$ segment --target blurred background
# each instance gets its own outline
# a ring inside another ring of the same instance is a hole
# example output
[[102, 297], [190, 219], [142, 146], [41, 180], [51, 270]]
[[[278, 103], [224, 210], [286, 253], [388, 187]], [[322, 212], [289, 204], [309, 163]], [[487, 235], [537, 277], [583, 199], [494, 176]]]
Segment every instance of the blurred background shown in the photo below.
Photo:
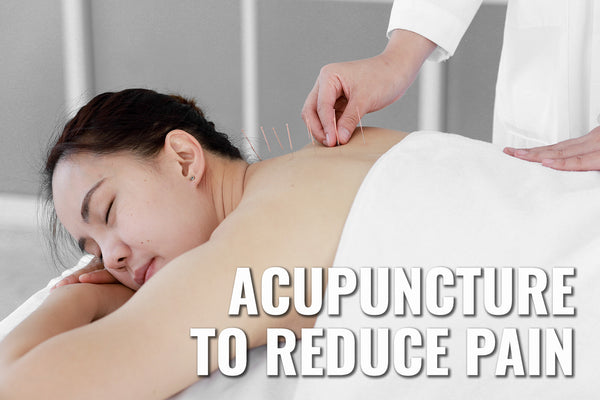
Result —
[[[62, 270], [52, 263], [44, 248], [44, 241], [37, 215], [39, 173], [48, 142], [77, 107], [95, 94], [132, 87], [142, 87], [194, 97], [220, 130], [229, 134], [235, 144], [245, 147], [241, 130], [256, 138], [255, 145], [263, 158], [281, 154], [274, 145], [272, 154], [258, 144], [258, 128], [263, 125], [267, 134], [274, 128], [283, 135], [288, 123], [295, 149], [310, 142], [300, 115], [302, 105], [322, 66], [328, 63], [369, 57], [381, 52], [387, 43], [386, 32], [392, 1], [296, 0], [2, 0], [0, 4], [0, 119], [2, 126], [0, 137], [0, 319]], [[506, 8], [503, 1], [485, 1], [454, 57], [443, 65], [434, 66], [427, 84], [420, 78], [401, 100], [386, 109], [365, 117], [362, 124], [407, 131], [431, 127], [491, 142], [493, 99]], [[423, 114], [432, 109], [438, 110], [434, 117]]]

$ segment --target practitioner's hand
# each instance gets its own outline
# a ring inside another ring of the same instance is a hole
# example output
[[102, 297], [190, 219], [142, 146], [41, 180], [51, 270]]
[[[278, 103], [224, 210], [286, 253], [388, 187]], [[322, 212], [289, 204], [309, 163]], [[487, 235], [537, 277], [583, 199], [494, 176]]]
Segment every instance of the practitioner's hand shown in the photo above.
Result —
[[64, 278], [54, 285], [52, 290], [61, 286], [77, 283], [94, 283], [98, 284], [109, 283], [115, 283], [119, 282], [105, 269], [101, 260], [96, 257], [92, 259], [88, 265], [76, 271], [72, 274]]
[[581, 171], [600, 170], [600, 126], [595, 128], [587, 134], [579, 138], [571, 139], [552, 145], [539, 147], [528, 149], [516, 149], [508, 147], [504, 149], [505, 153], [518, 158], [529, 161], [542, 163], [542, 165], [559, 170]]
[[[407, 88], [408, 84], [403, 85], [397, 81], [399, 77], [392, 63], [382, 54], [375, 57], [362, 60], [341, 63], [329, 64], [322, 68], [314, 86], [306, 99], [302, 112], [302, 117], [316, 140], [327, 146], [333, 146], [337, 144], [346, 144], [350, 139], [351, 133], [365, 114], [384, 108], [398, 99]], [[337, 124], [337, 133], [335, 129]]]
[[415, 78], [423, 62], [436, 47], [434, 43], [419, 35], [410, 31], [394, 30], [385, 50], [380, 54], [374, 57], [357, 61], [329, 64], [322, 68], [314, 86], [307, 98], [302, 110], [302, 117], [315, 139], [327, 146], [333, 146], [337, 143], [346, 144], [359, 121], [365, 114], [379, 110], [393, 103], [403, 95]]

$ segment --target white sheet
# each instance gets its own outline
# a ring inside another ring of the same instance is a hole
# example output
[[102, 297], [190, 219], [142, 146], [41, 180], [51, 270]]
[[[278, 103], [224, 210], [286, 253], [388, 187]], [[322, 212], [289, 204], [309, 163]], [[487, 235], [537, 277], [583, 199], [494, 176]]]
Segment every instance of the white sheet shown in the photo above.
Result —
[[61, 279], [69, 275], [75, 271], [87, 265], [93, 257], [89, 255], [86, 255], [81, 258], [75, 266], [66, 270], [59, 276], [50, 280], [46, 286], [35, 293], [9, 315], [0, 321], [0, 341], [13, 329], [38, 307], [50, 293], [50, 289]]
[[[451, 337], [445, 342], [450, 354], [441, 364], [451, 369], [451, 377], [428, 377], [423, 373], [417, 377], [405, 378], [391, 372], [381, 379], [367, 378], [359, 372], [345, 378], [300, 379], [295, 399], [316, 399], [337, 398], [348, 399], [435, 398], [454, 399], [477, 398], [495, 399], [532, 398], [557, 399], [573, 398], [586, 399], [597, 398], [597, 369], [600, 358], [600, 290], [600, 173], [560, 172], [509, 157], [491, 145], [451, 135], [422, 132], [412, 134], [381, 158], [368, 174], [356, 198], [345, 226], [334, 264], [357, 269], [362, 266], [422, 267], [425, 272], [434, 266], [458, 267], [463, 266], [536, 266], [548, 270], [552, 267], [576, 266], [577, 275], [573, 282], [575, 293], [569, 302], [577, 308], [577, 317], [518, 317], [513, 313], [506, 317], [490, 317], [479, 308], [477, 318], [465, 317], [458, 311], [447, 317], [420, 316], [395, 317], [389, 314], [383, 317], [369, 317], [361, 313], [357, 294], [344, 305], [342, 317], [320, 315], [316, 327], [347, 327], [357, 332], [360, 327], [390, 327], [392, 331], [405, 327], [415, 327], [424, 333], [426, 328], [450, 327]], [[573, 327], [575, 332], [575, 377], [535, 378], [493, 377], [496, 359], [492, 357], [482, 362], [480, 377], [465, 377], [465, 330], [474, 327], [485, 327], [501, 333], [504, 327], [519, 328], [522, 341], [528, 327]]]
[[[517, 317], [493, 318], [480, 313], [477, 319], [464, 317], [457, 313], [445, 318], [424, 317], [387, 317], [367, 318], [358, 307], [358, 297], [354, 296], [344, 305], [342, 318], [320, 315], [316, 327], [344, 327], [356, 330], [361, 327], [417, 327], [422, 331], [428, 327], [449, 327], [453, 333], [449, 347], [454, 354], [464, 353], [464, 340], [460, 333], [467, 327], [479, 326], [499, 330], [503, 327], [552, 326], [572, 326], [576, 332], [576, 372], [574, 378], [467, 378], [459, 372], [464, 370], [464, 357], [449, 357], [444, 364], [454, 371], [451, 378], [402, 378], [390, 372], [383, 378], [365, 378], [359, 371], [346, 378], [270, 378], [266, 376], [265, 347], [250, 351], [248, 372], [241, 378], [227, 378], [218, 373], [190, 387], [173, 398], [180, 400], [203, 398], [296, 399], [432, 398], [436, 395], [446, 399], [461, 398], [594, 398], [595, 361], [600, 358], [600, 343], [596, 338], [600, 324], [600, 292], [596, 288], [600, 282], [600, 174], [559, 172], [508, 157], [492, 146], [453, 135], [422, 132], [412, 134], [382, 157], [371, 170], [361, 187], [346, 223], [334, 265], [355, 268], [362, 266], [421, 266], [426, 270], [431, 266], [536, 266], [546, 268], [557, 266], [577, 266], [574, 295], [577, 318], [521, 318]], [[0, 324], [0, 335], [35, 308], [45, 295], [39, 293]], [[489, 370], [489, 360], [482, 364]]]

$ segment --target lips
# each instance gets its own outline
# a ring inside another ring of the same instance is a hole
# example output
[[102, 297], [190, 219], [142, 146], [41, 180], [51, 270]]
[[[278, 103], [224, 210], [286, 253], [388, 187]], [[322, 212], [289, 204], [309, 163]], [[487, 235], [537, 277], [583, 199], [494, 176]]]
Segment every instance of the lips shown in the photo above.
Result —
[[155, 258], [153, 258], [149, 264], [144, 277], [144, 282], [148, 281], [154, 274], [156, 271], [156, 267]]
[[149, 279], [153, 276], [156, 271], [156, 267], [155, 258], [152, 258], [148, 263], [141, 267], [136, 270], [134, 280], [140, 287]]

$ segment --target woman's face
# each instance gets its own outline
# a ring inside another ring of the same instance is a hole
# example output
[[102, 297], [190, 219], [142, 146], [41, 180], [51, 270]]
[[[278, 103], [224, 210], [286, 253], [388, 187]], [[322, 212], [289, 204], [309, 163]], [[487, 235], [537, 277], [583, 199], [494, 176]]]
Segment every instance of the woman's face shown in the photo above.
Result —
[[84, 251], [102, 258], [106, 269], [121, 282], [135, 291], [156, 272], [177, 256], [207, 241], [218, 224], [215, 208], [207, 190], [202, 190], [197, 178], [191, 181], [182, 171], [181, 166], [165, 155], [164, 149], [155, 160], [145, 163], [127, 154], [119, 154], [98, 156], [86, 153], [73, 155], [59, 162], [53, 176], [54, 202], [58, 218]]

